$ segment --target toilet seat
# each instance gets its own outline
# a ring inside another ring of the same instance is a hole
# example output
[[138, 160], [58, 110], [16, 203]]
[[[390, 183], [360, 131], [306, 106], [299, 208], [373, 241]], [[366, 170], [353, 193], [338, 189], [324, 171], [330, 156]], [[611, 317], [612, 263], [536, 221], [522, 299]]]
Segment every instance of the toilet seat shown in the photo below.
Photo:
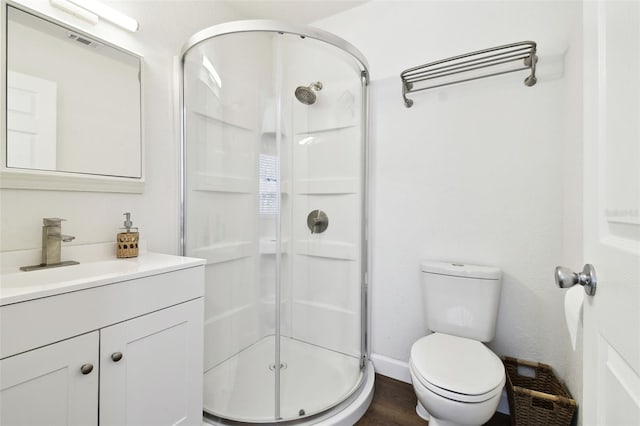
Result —
[[433, 333], [415, 342], [411, 349], [410, 368], [421, 385], [438, 395], [451, 400], [470, 403], [486, 401], [501, 393], [506, 379], [504, 367], [500, 359], [481, 342], [465, 338], [438, 333]]

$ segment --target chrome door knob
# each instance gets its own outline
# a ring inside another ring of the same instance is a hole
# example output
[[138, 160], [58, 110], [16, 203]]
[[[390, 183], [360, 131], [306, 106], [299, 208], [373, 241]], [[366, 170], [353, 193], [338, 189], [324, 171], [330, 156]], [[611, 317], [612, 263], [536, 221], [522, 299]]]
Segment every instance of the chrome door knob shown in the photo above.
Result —
[[561, 288], [568, 288], [574, 285], [578, 284], [578, 274], [574, 273], [571, 269], [566, 267], [559, 266], [555, 268], [555, 281], [557, 286]]
[[583, 286], [587, 295], [591, 296], [595, 295], [597, 283], [595, 268], [590, 263], [583, 266], [583, 271], [579, 273], [574, 272], [568, 268], [559, 266], [555, 268], [555, 281], [557, 286], [561, 288], [567, 288], [579, 284]]

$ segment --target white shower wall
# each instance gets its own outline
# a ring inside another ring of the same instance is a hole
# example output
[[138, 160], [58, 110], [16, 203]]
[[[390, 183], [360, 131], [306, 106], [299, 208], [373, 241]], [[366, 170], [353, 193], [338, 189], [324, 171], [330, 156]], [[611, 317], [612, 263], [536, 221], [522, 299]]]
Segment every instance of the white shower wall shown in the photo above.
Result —
[[[291, 337], [357, 357], [361, 355], [362, 211], [364, 151], [362, 141], [362, 88], [359, 68], [350, 56], [336, 48], [308, 38], [303, 40], [293, 39], [283, 42], [283, 116], [292, 126], [289, 140], [291, 152], [290, 181], [292, 253], [291, 288]], [[317, 101], [312, 105], [303, 105], [292, 96], [297, 86], [306, 86], [319, 80], [324, 87], [317, 94]], [[306, 223], [307, 214], [317, 209], [323, 211], [328, 215], [329, 226], [322, 234], [311, 234]]]
[[[277, 262], [280, 262], [281, 335], [357, 357], [361, 354], [362, 199], [363, 186], [362, 89], [359, 66], [347, 55], [334, 52], [335, 48], [314, 40], [268, 33], [240, 33], [215, 38], [197, 45], [187, 55], [185, 75], [187, 161], [186, 222], [186, 254], [207, 259], [205, 326], [206, 345], [205, 370], [212, 368], [239, 351], [276, 332], [276, 312]], [[314, 105], [303, 105], [294, 98], [295, 87], [319, 80], [324, 84]], [[329, 215], [329, 227], [324, 233], [312, 234], [307, 226], [307, 215], [318, 208]], [[200, 64], [208, 62], [213, 65], [223, 84], [218, 84]], [[279, 196], [281, 204], [270, 204], [268, 196]]]
[[[209, 369], [257, 341], [269, 332], [265, 324], [259, 277], [260, 255], [258, 216], [258, 161], [261, 144], [262, 110], [260, 100], [267, 96], [271, 82], [268, 73], [254, 72], [270, 65], [270, 40], [248, 34], [238, 34], [196, 46], [185, 56], [185, 68], [186, 168], [185, 239], [187, 255], [206, 259], [205, 292], [205, 370]], [[247, 54], [234, 57], [233, 53], [240, 49]]]

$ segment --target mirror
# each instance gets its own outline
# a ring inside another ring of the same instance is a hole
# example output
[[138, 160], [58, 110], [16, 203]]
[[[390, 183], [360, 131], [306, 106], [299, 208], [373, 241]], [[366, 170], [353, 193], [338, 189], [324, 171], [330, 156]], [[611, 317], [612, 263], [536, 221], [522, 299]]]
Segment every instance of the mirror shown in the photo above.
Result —
[[142, 166], [140, 57], [26, 11], [7, 5], [6, 70], [7, 87], [6, 120], [5, 174], [13, 169], [52, 171], [97, 176], [142, 179]]

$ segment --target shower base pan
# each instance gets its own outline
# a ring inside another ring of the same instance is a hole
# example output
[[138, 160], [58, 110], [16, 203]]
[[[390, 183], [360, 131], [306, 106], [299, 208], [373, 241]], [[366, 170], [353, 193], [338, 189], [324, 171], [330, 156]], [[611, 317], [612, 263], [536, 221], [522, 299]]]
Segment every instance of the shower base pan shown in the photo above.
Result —
[[[374, 375], [373, 367], [370, 363], [364, 373], [360, 370], [358, 358], [292, 339], [281, 337], [280, 404], [280, 421], [291, 421], [296, 424], [347, 424], [349, 420], [357, 421], [367, 409], [372, 399]], [[273, 424], [276, 404], [274, 362], [275, 336], [267, 336], [204, 374], [204, 396], [205, 424], [219, 425], [244, 423]], [[362, 374], [366, 374], [364, 386], [359, 389]], [[313, 416], [330, 408], [335, 407], [323, 415]]]

